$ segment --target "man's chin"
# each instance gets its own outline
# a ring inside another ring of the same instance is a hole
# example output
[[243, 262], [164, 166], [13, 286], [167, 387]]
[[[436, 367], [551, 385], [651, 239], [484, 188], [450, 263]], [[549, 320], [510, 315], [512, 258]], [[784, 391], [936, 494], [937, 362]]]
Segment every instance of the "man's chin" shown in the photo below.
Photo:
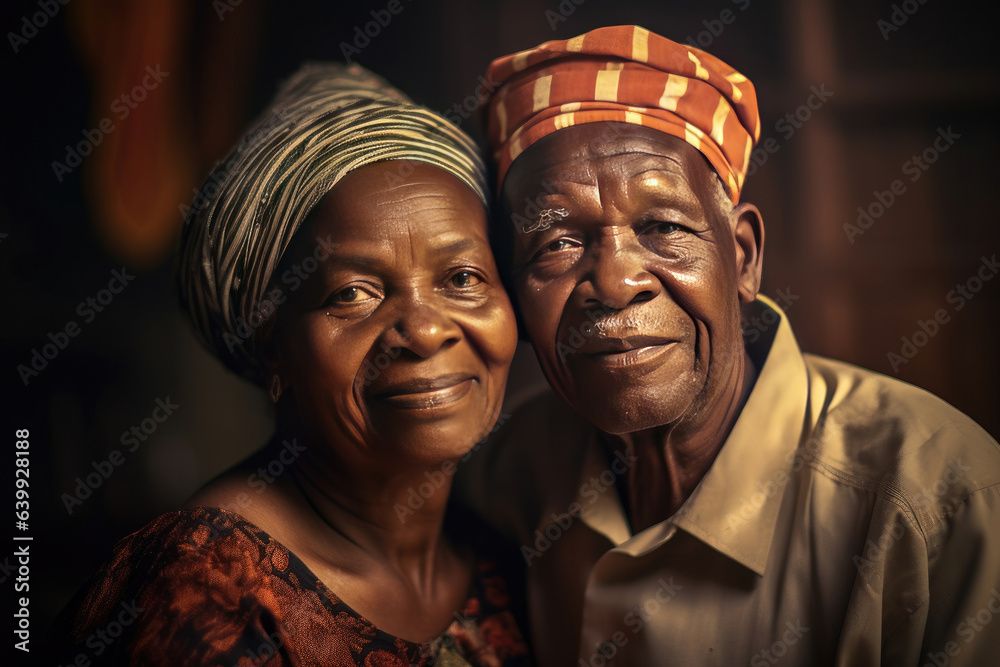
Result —
[[673, 401], [665, 403], [656, 396], [637, 396], [631, 393], [627, 395], [602, 395], [591, 401], [575, 401], [574, 406], [580, 414], [600, 430], [613, 435], [624, 435], [667, 426], [680, 420], [687, 413], [692, 400], [681, 401], [682, 406]]
[[603, 369], [585, 363], [569, 370], [567, 391], [561, 391], [566, 399], [581, 415], [603, 431], [614, 434], [625, 434], [669, 425], [678, 421], [693, 410], [699, 395], [705, 387], [706, 376], [691, 369], [691, 364], [684, 362], [679, 370], [676, 364], [659, 364], [636, 373], [628, 369]]

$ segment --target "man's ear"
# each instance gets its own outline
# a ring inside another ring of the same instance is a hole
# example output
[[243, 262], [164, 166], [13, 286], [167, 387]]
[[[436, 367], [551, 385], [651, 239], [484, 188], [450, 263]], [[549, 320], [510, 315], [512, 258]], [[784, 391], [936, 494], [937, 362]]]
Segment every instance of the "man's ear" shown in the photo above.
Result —
[[756, 298], [759, 291], [762, 273], [762, 266], [765, 234], [761, 212], [751, 203], [739, 203], [730, 214], [730, 222], [733, 230], [738, 276], [737, 281], [740, 300], [744, 303], [752, 303]]

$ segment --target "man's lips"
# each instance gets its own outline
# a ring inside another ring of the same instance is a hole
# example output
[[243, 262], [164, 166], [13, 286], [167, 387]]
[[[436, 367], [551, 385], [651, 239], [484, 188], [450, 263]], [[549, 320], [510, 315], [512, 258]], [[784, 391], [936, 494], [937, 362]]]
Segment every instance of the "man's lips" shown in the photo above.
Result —
[[657, 336], [639, 335], [619, 337], [596, 337], [589, 340], [580, 348], [579, 355], [588, 362], [607, 367], [625, 367], [638, 365], [655, 359], [672, 348], [678, 341], [673, 338]]
[[457, 401], [466, 396], [472, 388], [476, 378], [468, 374], [449, 374], [435, 377], [420, 377], [397, 381], [376, 388], [368, 393], [372, 401], [383, 401], [400, 409], [427, 409], [449, 404]]

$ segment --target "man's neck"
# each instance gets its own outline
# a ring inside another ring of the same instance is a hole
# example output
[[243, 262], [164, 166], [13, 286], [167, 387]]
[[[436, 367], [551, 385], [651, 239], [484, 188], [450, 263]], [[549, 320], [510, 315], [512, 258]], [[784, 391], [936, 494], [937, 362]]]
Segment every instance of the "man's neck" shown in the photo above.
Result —
[[689, 422], [680, 422], [624, 435], [603, 434], [610, 451], [618, 450], [638, 458], [638, 464], [630, 467], [623, 496], [633, 535], [669, 518], [681, 507], [707, 473], [737, 420], [753, 388], [757, 372], [748, 355], [744, 354], [734, 366], [733, 378], [724, 385], [726, 389]]

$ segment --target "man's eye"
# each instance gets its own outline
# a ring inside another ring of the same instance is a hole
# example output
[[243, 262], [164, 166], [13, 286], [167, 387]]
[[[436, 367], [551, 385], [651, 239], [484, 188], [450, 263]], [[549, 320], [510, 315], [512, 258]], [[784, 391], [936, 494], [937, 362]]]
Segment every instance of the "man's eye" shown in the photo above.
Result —
[[569, 240], [563, 239], [558, 240], [554, 241], [545, 246], [545, 250], [551, 252], [557, 252], [568, 248], [572, 245]]
[[678, 231], [682, 231], [683, 227], [675, 223], [667, 222], [657, 222], [653, 228], [656, 233], [666, 235]]
[[462, 288], [467, 288], [475, 286], [482, 282], [479, 276], [469, 271], [460, 271], [452, 276], [450, 280], [455, 287]]

